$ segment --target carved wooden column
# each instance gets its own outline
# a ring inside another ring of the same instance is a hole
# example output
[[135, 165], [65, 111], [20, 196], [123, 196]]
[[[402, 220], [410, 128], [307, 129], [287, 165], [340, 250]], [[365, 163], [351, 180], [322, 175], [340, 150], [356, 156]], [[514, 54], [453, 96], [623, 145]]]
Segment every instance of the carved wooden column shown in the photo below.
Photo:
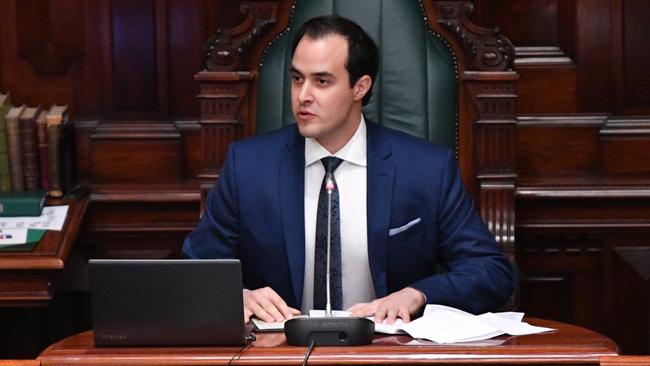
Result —
[[248, 64], [248, 53], [252, 44], [266, 27], [275, 23], [278, 6], [277, 1], [242, 2], [241, 10], [246, 16], [242, 23], [235, 27], [223, 30], [219, 29], [204, 45], [205, 70], [201, 71], [193, 78], [200, 83], [200, 118], [203, 166], [200, 174], [203, 206], [205, 193], [212, 187], [225, 160], [228, 145], [253, 129], [250, 106], [255, 94], [247, 92], [256, 76], [256, 70], [252, 70]]
[[473, 175], [478, 191], [480, 214], [502, 247], [514, 260], [515, 224], [515, 187], [516, 183], [515, 162], [515, 146], [516, 120], [515, 113], [517, 73], [512, 70], [514, 59], [514, 48], [509, 40], [497, 30], [482, 28], [472, 23], [467, 15], [473, 11], [473, 4], [468, 1], [434, 1], [438, 22], [457, 38], [463, 53], [465, 66], [460, 75], [460, 100], [469, 99], [461, 113], [466, 115], [472, 123], [470, 136], [473, 140], [470, 144], [474, 160]]

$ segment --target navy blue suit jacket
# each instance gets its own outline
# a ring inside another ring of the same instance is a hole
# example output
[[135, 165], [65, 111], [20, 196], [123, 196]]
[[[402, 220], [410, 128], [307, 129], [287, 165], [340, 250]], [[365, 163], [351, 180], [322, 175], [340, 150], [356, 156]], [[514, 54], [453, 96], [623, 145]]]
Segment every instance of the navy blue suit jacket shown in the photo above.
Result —
[[[426, 294], [428, 302], [452, 306], [475, 313], [494, 310], [511, 296], [515, 282], [511, 266], [473, 207], [472, 201], [463, 187], [452, 152], [406, 134], [367, 121], [367, 191], [368, 255], [376, 296], [381, 297], [410, 285]], [[286, 128], [231, 144], [218, 183], [207, 197], [205, 211], [198, 226], [185, 240], [182, 251], [190, 258], [239, 258], [242, 263], [244, 286], [250, 290], [270, 285], [291, 307], [300, 308], [303, 288], [305, 246], [304, 207], [304, 140], [295, 124]], [[388, 230], [401, 227], [419, 218], [420, 222], [390, 237]], [[435, 270], [440, 265], [444, 271]]]

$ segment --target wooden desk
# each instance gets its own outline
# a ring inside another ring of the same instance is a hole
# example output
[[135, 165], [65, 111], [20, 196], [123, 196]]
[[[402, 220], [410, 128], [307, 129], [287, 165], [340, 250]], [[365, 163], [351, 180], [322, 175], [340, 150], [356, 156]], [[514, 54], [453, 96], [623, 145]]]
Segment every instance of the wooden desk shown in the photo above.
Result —
[[[486, 341], [460, 345], [439, 345], [426, 341], [417, 341], [407, 336], [377, 336], [371, 345], [359, 347], [315, 347], [308, 364], [330, 365], [347, 364], [363, 365], [400, 364], [476, 364], [488, 365], [519, 364], [585, 364], [598, 365], [600, 357], [616, 355], [618, 351], [616, 344], [604, 336], [580, 327], [547, 320], [528, 319], [529, 323], [558, 329], [550, 333], [516, 337], [504, 336]], [[95, 366], [106, 365], [224, 365], [240, 350], [236, 347], [95, 348], [91, 331], [67, 338], [48, 347], [38, 358], [43, 366], [73, 365]], [[261, 365], [300, 365], [307, 347], [288, 346], [283, 333], [257, 333], [257, 340], [232, 364]]]
[[78, 199], [62, 200], [48, 200], [47, 205], [69, 205], [66, 221], [61, 231], [48, 231], [33, 251], [0, 251], [0, 306], [40, 306], [47, 305], [52, 298], [51, 281], [58, 271], [62, 270], [71, 248], [78, 235], [82, 220], [88, 204], [88, 194]]

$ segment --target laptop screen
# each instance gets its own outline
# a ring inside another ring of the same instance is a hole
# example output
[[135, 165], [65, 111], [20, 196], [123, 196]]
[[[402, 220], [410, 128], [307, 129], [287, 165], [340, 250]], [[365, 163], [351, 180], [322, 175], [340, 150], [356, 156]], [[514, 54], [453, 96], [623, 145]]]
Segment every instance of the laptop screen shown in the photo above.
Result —
[[101, 346], [206, 345], [236, 345], [245, 343], [245, 330], [243, 316], [241, 265], [238, 260], [197, 260], [193, 259], [163, 260], [143, 260], [139, 259], [117, 260], [96, 260], [89, 260], [92, 311], [95, 345]]

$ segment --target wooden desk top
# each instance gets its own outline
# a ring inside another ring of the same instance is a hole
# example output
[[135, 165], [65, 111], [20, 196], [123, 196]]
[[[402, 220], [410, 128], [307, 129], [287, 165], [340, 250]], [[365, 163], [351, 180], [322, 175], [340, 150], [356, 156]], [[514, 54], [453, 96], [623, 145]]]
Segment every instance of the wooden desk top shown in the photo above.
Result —
[[47, 201], [47, 205], [69, 205], [66, 221], [61, 231], [47, 231], [33, 251], [0, 251], [0, 306], [33, 306], [46, 305], [52, 298], [51, 280], [53, 275], [64, 268], [65, 261], [77, 237], [88, 203], [88, 194], [77, 199], [62, 200], [58, 199], [51, 199]]
[[[432, 342], [415, 340], [407, 336], [391, 336], [377, 335], [372, 345], [357, 347], [315, 347], [308, 364], [332, 365], [337, 364], [372, 365], [405, 363], [410, 364], [524, 364], [528, 363], [543, 364], [587, 364], [598, 365], [599, 357], [616, 355], [619, 350], [613, 341], [597, 333], [577, 326], [551, 321], [531, 318], [526, 320], [531, 324], [555, 328], [554, 332], [524, 336], [503, 336], [485, 341], [451, 345], [440, 345]], [[68, 365], [214, 365], [227, 364], [241, 347], [219, 347], [95, 348], [92, 331], [88, 331], [57, 342], [46, 349], [38, 358], [43, 366]], [[301, 365], [307, 347], [288, 346], [283, 333], [256, 333], [257, 340], [241, 354], [232, 364], [261, 365]]]

